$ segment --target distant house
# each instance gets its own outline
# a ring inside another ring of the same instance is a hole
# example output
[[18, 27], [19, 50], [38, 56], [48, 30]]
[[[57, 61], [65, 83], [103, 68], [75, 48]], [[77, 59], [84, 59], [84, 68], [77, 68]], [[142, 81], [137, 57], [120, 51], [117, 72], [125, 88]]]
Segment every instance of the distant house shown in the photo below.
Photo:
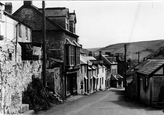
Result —
[[97, 68], [92, 61], [96, 61], [96, 59], [94, 57], [90, 56], [86, 56], [85, 59], [87, 60], [88, 68], [88, 77], [89, 89], [89, 93], [93, 93], [96, 89], [95, 89], [97, 85], [97, 77], [98, 79], [97, 74], [96, 72], [98, 71], [96, 70]]
[[88, 80], [87, 69], [88, 71], [87, 66], [88, 68], [87, 59], [86, 61], [85, 56], [81, 55], [80, 56], [80, 68], [79, 72], [80, 70], [79, 75], [77, 79], [77, 84], [78, 94], [87, 94], [88, 92]]
[[100, 79], [100, 88], [101, 90], [105, 90], [106, 88], [106, 67], [104, 65], [100, 65], [99, 68], [99, 74], [98, 75]]
[[139, 92], [138, 92], [140, 97], [139, 97], [141, 102], [142, 102], [147, 105], [152, 105], [158, 102], [162, 102], [164, 100], [163, 96], [164, 94], [163, 89], [164, 91], [164, 60], [162, 59], [151, 59], [153, 60], [148, 60], [148, 62], [142, 67], [137, 71], [137, 76], [139, 80], [140, 78], [139, 83]]
[[127, 95], [129, 98], [129, 99], [137, 101], [139, 101], [140, 93], [139, 95], [140, 89], [140, 80], [138, 76], [137, 75], [137, 71], [141, 68], [147, 63], [148, 63], [148, 60], [146, 60], [137, 65], [130, 68], [129, 67], [129, 71], [128, 69], [126, 73], [127, 77], [126, 75], [127, 89]]
[[[47, 69], [52, 69], [55, 67], [60, 67], [61, 73], [60, 71], [61, 75], [58, 77], [61, 77], [60, 83], [57, 83], [60, 88], [60, 94], [64, 97], [68, 97], [68, 96], [77, 94], [77, 78], [79, 74], [80, 62], [80, 49], [81, 45], [78, 42], [78, 35], [76, 35], [76, 23], [77, 21], [75, 12], [71, 13], [70, 13], [68, 8], [62, 7], [58, 7], [60, 8], [47, 8], [45, 9], [46, 21], [46, 42], [47, 64]], [[42, 43], [42, 18], [43, 14], [42, 13], [42, 9], [37, 8], [37, 7], [32, 4], [32, 1], [24, 1], [24, 3], [13, 15], [15, 18], [23, 22], [32, 28], [32, 41], [35, 42]]]
[[103, 65], [107, 66], [106, 67], [106, 82], [105, 80], [106, 84], [106, 88], [114, 87], [118, 88], [119, 87], [123, 87], [123, 78], [122, 76], [118, 74], [118, 63], [116, 61], [116, 57], [114, 56], [105, 55], [101, 54], [101, 50], [99, 53], [99, 57], [98, 55], [97, 58], [98, 60], [102, 60], [103, 61]]
[[111, 66], [111, 86], [110, 84], [111, 87], [122, 88], [123, 86], [123, 77], [117, 73], [117, 65], [113, 64]]
[[97, 78], [98, 80], [98, 76], [97, 72], [98, 70], [96, 65], [94, 65], [93, 64], [92, 69], [93, 83], [93, 92], [96, 92], [97, 90], [97, 83], [98, 85], [97, 81], [98, 82]]

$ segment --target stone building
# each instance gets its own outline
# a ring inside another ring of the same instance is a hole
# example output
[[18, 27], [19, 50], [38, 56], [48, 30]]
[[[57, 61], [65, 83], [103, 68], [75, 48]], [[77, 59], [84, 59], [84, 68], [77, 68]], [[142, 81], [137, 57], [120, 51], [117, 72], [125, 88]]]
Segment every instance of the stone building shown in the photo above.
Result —
[[164, 69], [164, 60], [162, 59], [150, 59], [152, 60], [148, 60], [148, 62], [142, 67], [137, 71], [137, 76], [139, 80], [139, 96], [140, 102], [141, 102], [147, 105], [151, 105], [151, 106], [159, 102], [163, 102], [164, 98], [163, 99], [164, 91], [163, 93], [164, 87]]
[[[75, 12], [71, 13], [69, 13], [69, 9], [67, 8], [63, 7], [61, 8], [47, 8], [45, 9], [46, 21], [46, 42], [47, 64], [47, 68], [52, 68], [56, 67], [56, 66], [61, 68], [60, 82], [60, 94], [64, 96], [62, 97], [67, 97], [67, 96], [76, 94], [77, 92], [77, 76], [79, 75], [80, 59], [80, 47], [81, 47], [78, 42], [78, 38], [79, 36], [75, 34], [76, 26], [76, 16]], [[42, 9], [37, 8], [37, 7], [32, 4], [32, 1], [24, 1], [24, 3], [13, 15], [15, 18], [23, 22], [32, 28], [32, 40], [33, 42], [42, 43], [42, 18], [43, 14], [42, 13]]]

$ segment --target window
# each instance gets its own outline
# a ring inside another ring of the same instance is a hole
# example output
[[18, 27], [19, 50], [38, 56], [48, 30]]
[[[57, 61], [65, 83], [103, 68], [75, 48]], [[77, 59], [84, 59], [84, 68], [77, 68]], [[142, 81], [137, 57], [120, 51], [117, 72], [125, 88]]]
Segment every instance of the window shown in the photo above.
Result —
[[112, 69], [111, 72], [113, 75], [116, 75], [116, 69]]
[[75, 33], [75, 22], [71, 21], [69, 23], [69, 31], [73, 33]]
[[37, 44], [27, 43], [20, 43], [20, 44], [22, 48], [22, 60], [39, 60], [41, 56], [41, 44]]
[[75, 47], [71, 45], [70, 48], [70, 65], [74, 65], [75, 63], [74, 57], [75, 55], [74, 48]]
[[78, 47], [76, 47], [76, 59], [75, 59], [76, 61], [76, 65], [79, 65], [80, 63], [80, 48]]
[[70, 61], [69, 57], [70, 59], [69, 54], [69, 45], [67, 45], [65, 46], [65, 50], [66, 54], [65, 52], [66, 56], [66, 65], [69, 65], [69, 59]]
[[72, 65], [75, 65], [75, 50], [73, 45], [66, 45], [66, 50], [65, 48], [66, 54], [66, 65], [70, 65], [68, 66]]
[[76, 47], [74, 45], [73, 50], [74, 54], [73, 61], [74, 59], [74, 64], [75, 66], [77, 62], [76, 61], [76, 55], [77, 51], [76, 53]]
[[26, 35], [26, 40], [28, 40], [28, 29], [29, 28], [25, 27]]
[[73, 33], [75, 33], [75, 23], [73, 22], [71, 22], [70, 31]]
[[23, 38], [22, 37], [22, 28], [20, 23], [19, 25], [19, 37]]
[[66, 30], [69, 30], [69, 22], [67, 18], [66, 19]]
[[75, 24], [73, 22], [73, 33], [75, 33]]
[[9, 60], [12, 60], [12, 53], [9, 53]]
[[80, 45], [78, 45], [78, 43], [73, 40], [74, 41], [70, 41], [69, 39], [66, 39], [65, 47], [66, 61], [66, 65], [70, 66], [71, 64], [71, 66], [80, 65]]

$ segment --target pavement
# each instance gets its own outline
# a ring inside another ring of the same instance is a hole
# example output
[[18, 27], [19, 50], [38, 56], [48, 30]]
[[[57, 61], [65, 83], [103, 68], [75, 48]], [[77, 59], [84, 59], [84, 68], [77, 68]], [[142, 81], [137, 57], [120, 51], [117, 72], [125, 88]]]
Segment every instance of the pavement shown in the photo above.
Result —
[[139, 103], [133, 102], [130, 101], [125, 98], [124, 93], [124, 89], [120, 89], [110, 88], [109, 90], [96, 92], [96, 93], [88, 95], [89, 96], [84, 95], [70, 96], [72, 97], [68, 98], [66, 102], [62, 104], [58, 105], [56, 105], [50, 109], [46, 111], [39, 112], [38, 114], [41, 115], [164, 115], [161, 109], [156, 109], [148, 107], [145, 106]]
[[74, 101], [83, 97], [85, 95], [74, 95], [76, 96], [72, 96], [68, 98], [67, 98], [66, 102]]

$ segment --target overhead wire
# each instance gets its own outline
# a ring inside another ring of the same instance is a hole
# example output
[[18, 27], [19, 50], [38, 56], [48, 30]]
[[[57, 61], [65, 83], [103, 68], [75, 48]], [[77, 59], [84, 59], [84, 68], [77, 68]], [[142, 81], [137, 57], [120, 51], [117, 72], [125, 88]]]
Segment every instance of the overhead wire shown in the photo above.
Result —
[[132, 38], [134, 30], [136, 26], [136, 24], [138, 20], [139, 15], [142, 3], [143, 2], [139, 2], [137, 6], [136, 12], [135, 15], [132, 26], [129, 37], [129, 40]]

